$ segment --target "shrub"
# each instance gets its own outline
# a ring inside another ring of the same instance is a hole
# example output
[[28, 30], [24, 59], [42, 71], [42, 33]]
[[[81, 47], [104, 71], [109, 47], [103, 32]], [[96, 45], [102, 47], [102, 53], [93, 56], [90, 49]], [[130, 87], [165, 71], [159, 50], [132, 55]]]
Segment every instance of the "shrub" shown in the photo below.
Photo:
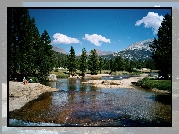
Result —
[[143, 79], [138, 81], [135, 85], [137, 86], [141, 86], [142, 88], [153, 89], [151, 88], [156, 88], [160, 90], [167, 90], [171, 91], [171, 81], [169, 80], [153, 80], [147, 77], [143, 78]]

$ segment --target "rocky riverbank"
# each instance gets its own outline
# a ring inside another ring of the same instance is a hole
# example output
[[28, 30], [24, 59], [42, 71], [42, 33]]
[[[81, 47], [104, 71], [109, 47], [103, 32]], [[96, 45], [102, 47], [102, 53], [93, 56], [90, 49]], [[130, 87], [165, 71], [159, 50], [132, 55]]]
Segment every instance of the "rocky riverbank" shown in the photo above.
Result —
[[[144, 75], [140, 75], [139, 77], [130, 77], [126, 79], [118, 80], [90, 80], [86, 82], [81, 82], [84, 83], [89, 83], [96, 87], [103, 88], [134, 88], [134, 85], [133, 84], [139, 81], [140, 80], [141, 80], [145, 77], [146, 77], [145, 73]], [[156, 88], [152, 88], [151, 91], [155, 92], [164, 93], [171, 93], [170, 91], [166, 90], [160, 90]], [[97, 76], [93, 76], [96, 77], [101, 77], [104, 75], [99, 75]], [[105, 76], [107, 76], [106, 74]]]
[[20, 109], [23, 106], [30, 101], [35, 99], [40, 95], [43, 93], [48, 92], [53, 92], [58, 90], [56, 88], [52, 88], [47, 86], [45, 86], [39, 83], [29, 83], [25, 85], [21, 82], [14, 82], [10, 81], [9, 84], [9, 111], [12, 111], [16, 109]]
[[132, 82], [137, 82], [137, 81], [142, 79], [144, 77], [131, 77], [127, 79], [117, 80], [90, 80], [86, 82], [82, 82], [84, 83], [88, 83], [92, 84], [96, 87], [105, 88], [135, 88], [132, 86]]

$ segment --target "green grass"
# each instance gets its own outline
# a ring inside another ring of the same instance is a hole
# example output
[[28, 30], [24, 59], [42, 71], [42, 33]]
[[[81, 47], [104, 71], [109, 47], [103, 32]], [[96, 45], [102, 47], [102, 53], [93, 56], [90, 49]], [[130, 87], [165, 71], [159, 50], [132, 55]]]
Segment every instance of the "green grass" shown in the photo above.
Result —
[[63, 70], [57, 70], [59, 71], [56, 70], [54, 71], [52, 71], [51, 74], [55, 74], [57, 78], [66, 78], [70, 76], [71, 75], [67, 74], [63, 73], [67, 71]]
[[172, 88], [171, 84], [171, 80], [156, 80], [150, 79], [147, 77], [144, 78], [136, 83], [137, 86], [141, 86], [141, 87], [149, 89], [156, 88], [160, 90], [166, 90], [171, 91], [171, 86]]

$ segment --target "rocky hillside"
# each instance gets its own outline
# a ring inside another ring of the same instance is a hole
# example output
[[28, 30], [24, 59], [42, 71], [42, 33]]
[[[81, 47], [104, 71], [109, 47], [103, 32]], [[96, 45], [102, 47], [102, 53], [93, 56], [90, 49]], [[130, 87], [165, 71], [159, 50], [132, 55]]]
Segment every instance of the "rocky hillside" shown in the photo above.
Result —
[[54, 46], [53, 46], [52, 50], [54, 50], [55, 52], [64, 53], [62, 54], [67, 54], [67, 53], [64, 49]]
[[[114, 53], [115, 52], [109, 51], [101, 51], [103, 50], [96, 49], [97, 54], [100, 56], [109, 55]], [[87, 52], [87, 55], [91, 54], [89, 53], [91, 52]]]
[[127, 58], [131, 60], [136, 60], [140, 59], [143, 60], [151, 58], [150, 55], [151, 57], [152, 53], [150, 49], [149, 44], [154, 40], [152, 39], [147, 39], [149, 40], [139, 41], [141, 42], [136, 42], [132, 44], [127, 48], [123, 50], [115, 52], [114, 55], [115, 56], [119, 55], [123, 57], [124, 59]]

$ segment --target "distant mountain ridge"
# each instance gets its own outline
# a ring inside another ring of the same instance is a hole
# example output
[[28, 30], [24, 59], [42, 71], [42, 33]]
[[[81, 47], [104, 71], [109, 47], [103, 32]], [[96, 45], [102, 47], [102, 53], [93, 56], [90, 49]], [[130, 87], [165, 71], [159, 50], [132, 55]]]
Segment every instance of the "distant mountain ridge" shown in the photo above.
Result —
[[154, 39], [149, 39], [147, 40], [136, 42], [132, 44], [127, 48], [124, 50], [142, 50], [147, 51], [147, 50], [151, 51], [149, 45], [153, 40]]
[[[97, 49], [96, 50], [96, 51], [99, 56], [112, 54], [115, 52], [112, 51], [104, 51]], [[57, 52], [65, 54], [68, 54], [64, 49], [56, 47], [57, 46], [53, 46], [52, 51], [53, 49], [56, 53]], [[87, 55], [91, 54], [89, 53], [91, 52], [87, 52]], [[79, 55], [81, 54], [76, 54]]]
[[[150, 56], [152, 55], [152, 51], [150, 49], [149, 44], [152, 43], [153, 39], [147, 39], [147, 40], [136, 42], [132, 44], [128, 47], [126, 49], [115, 52], [111, 51], [104, 51], [97, 49], [96, 50], [96, 51], [99, 56], [103, 56], [104, 58], [104, 56], [111, 57], [119, 55], [120, 56], [124, 59], [129, 58], [127, 59], [134, 60], [140, 60], [138, 59], [144, 60], [152, 58]], [[67, 54], [68, 54], [65, 50], [57, 47], [53, 46], [52, 50], [53, 50], [60, 53]], [[91, 54], [89, 53], [91, 52], [87, 52], [87, 55]], [[77, 56], [80, 56], [80, 54], [77, 54]]]
[[[104, 51], [97, 49], [96, 50], [97, 54], [100, 56], [113, 54], [115, 52], [111, 51]], [[89, 53], [91, 52], [87, 52], [87, 55], [91, 54]]]
[[127, 48], [123, 50], [115, 52], [113, 55], [116, 56], [118, 55], [125, 59], [127, 58], [131, 60], [139, 60], [139, 59], [143, 60], [150, 59], [152, 54], [152, 51], [150, 49], [149, 44], [152, 43], [153, 39], [149, 39], [147, 40], [136, 42], [132, 44]]
[[64, 49], [54, 46], [52, 48], [53, 51], [65, 54], [67, 54], [67, 53]]

